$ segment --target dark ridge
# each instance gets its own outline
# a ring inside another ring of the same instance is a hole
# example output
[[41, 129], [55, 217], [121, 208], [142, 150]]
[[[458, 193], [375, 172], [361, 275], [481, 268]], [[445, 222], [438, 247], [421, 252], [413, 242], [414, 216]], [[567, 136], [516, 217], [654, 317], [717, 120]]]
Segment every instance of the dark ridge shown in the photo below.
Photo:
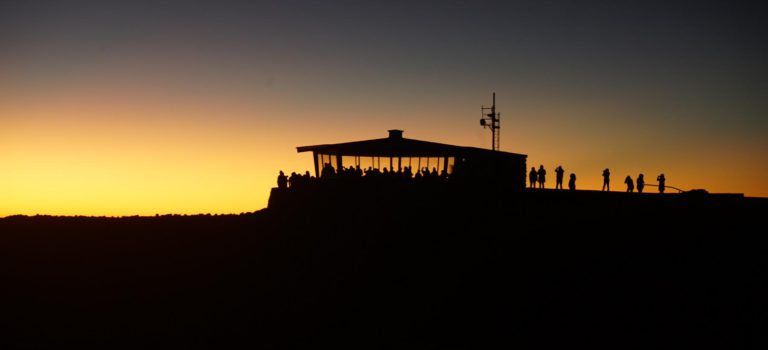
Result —
[[722, 348], [764, 348], [768, 263], [763, 216], [768, 208], [767, 199], [697, 193], [663, 195], [544, 190], [500, 192], [479, 188], [447, 188], [440, 184], [405, 189], [399, 185], [360, 186], [339, 184], [294, 190], [274, 190], [269, 209], [247, 215], [104, 218], [70, 217], [11, 217], [0, 220], [0, 280], [2, 348], [50, 348], [68, 345], [116, 348], [212, 348], [233, 347], [292, 348], [322, 345], [363, 348], [563, 348], [687, 348], [704, 345]]

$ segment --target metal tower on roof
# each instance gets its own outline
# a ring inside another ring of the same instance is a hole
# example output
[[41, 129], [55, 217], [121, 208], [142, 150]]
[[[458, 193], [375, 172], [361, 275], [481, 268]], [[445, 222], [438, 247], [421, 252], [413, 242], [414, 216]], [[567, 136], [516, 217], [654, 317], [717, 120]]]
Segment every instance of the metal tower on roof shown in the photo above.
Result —
[[[493, 103], [491, 107], [487, 107], [481, 106], [481, 113], [480, 126], [486, 127], [490, 129], [492, 133], [492, 150], [498, 151], [500, 147], [500, 113], [496, 113], [495, 98], [495, 91], [493, 94]], [[490, 110], [490, 113], [486, 113], [486, 112]]]

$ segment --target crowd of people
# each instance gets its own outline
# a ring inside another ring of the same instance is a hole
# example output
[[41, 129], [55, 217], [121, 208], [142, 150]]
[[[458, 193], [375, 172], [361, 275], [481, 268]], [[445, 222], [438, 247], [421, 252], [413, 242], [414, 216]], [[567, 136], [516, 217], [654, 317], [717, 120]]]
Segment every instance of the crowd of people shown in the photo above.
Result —
[[[359, 166], [341, 167], [337, 170], [330, 163], [326, 163], [321, 170], [321, 178], [359, 178], [400, 179], [411, 179], [427, 181], [448, 180], [449, 174], [444, 170], [440, 172], [434, 167], [430, 170], [426, 167], [414, 172], [410, 166], [390, 170], [386, 167], [381, 169], [370, 167], [363, 169]], [[280, 171], [277, 180], [278, 189], [291, 188], [304, 186], [315, 178], [307, 171], [303, 174], [292, 172], [290, 176], [286, 176], [283, 171]], [[547, 171], [540, 165], [539, 169], [532, 167], [528, 175], [530, 189], [545, 189]], [[642, 193], [646, 185], [644, 175], [640, 173], [635, 181], [629, 174], [624, 181], [627, 187], [626, 191]], [[562, 190], [565, 171], [561, 165], [554, 170], [556, 180], [555, 189]], [[610, 170], [607, 168], [602, 171], [603, 181], [602, 191], [610, 191]], [[660, 173], [657, 177], [658, 185], [652, 185], [657, 186], [660, 193], [665, 193], [665, 175]], [[569, 174], [568, 190], [576, 190], [576, 176], [573, 172]]]
[[341, 167], [337, 171], [330, 163], [326, 163], [321, 170], [321, 178], [361, 178], [363, 177], [368, 178], [415, 179], [447, 179], [449, 176], [446, 170], [439, 172], [434, 166], [431, 171], [426, 167], [414, 172], [410, 166], [405, 166], [396, 170], [385, 167], [381, 169], [370, 167], [363, 169], [359, 166]]
[[[359, 166], [342, 167], [337, 170], [330, 163], [326, 163], [321, 170], [320, 175], [321, 178], [342, 178], [351, 179], [355, 178], [378, 179], [413, 179], [419, 181], [433, 181], [446, 180], [450, 177], [446, 170], [439, 172], [434, 166], [431, 171], [426, 167], [414, 172], [410, 166], [406, 166], [396, 170], [395, 169], [389, 170], [386, 166], [381, 169], [370, 167], [363, 169]], [[278, 188], [293, 188], [300, 187], [316, 179], [307, 170], [303, 175], [293, 172], [290, 176], [286, 176], [283, 171], [280, 171], [277, 180]]]
[[[546, 176], [546, 171], [542, 164], [537, 171], [535, 167], [532, 167], [528, 175], [529, 179], [529, 184], [530, 188], [537, 188], [538, 183], [538, 188], [542, 189], [545, 188]], [[555, 170], [555, 176], [556, 182], [555, 189], [563, 189], [563, 182], [565, 170], [559, 165]], [[569, 190], [576, 190], [576, 176], [574, 173], [570, 173], [568, 185]]]
[[310, 175], [310, 171], [307, 171], [303, 174], [299, 174], [293, 171], [290, 176], [286, 176], [283, 171], [280, 171], [278, 176], [277, 181], [278, 188], [283, 189], [291, 187], [292, 188], [296, 188], [301, 187], [310, 182], [315, 178]]
[[[533, 166], [528, 174], [529, 182], [529, 187], [533, 189], [537, 188], [541, 189], [545, 188], [546, 176], [547, 173], [542, 164], [538, 170]], [[627, 192], [634, 192], [635, 187], [639, 193], [642, 193], [645, 187], [645, 183], [644, 174], [640, 173], [635, 182], [630, 175], [626, 177], [624, 182], [627, 186]], [[563, 189], [563, 178], [565, 172], [561, 165], [555, 169], [556, 182], [555, 189]], [[602, 191], [610, 191], [610, 171], [607, 167], [602, 173], [603, 180]], [[665, 183], [666, 179], [664, 174], [657, 175], [659, 193], [664, 193], [665, 189]], [[569, 190], [576, 190], [576, 175], [571, 172], [568, 186]], [[637, 184], [636, 188], [635, 183]]]
[[[632, 177], [628, 175], [624, 181], [627, 187], [626, 192], [634, 192], [635, 188], [637, 189], [638, 193], [642, 193], [645, 187], [644, 174], [640, 173], [635, 181], [633, 181]], [[657, 176], [658, 185], [657, 186], [660, 193], [664, 193], [665, 189], [665, 176], [663, 173]], [[609, 180], [606, 176], [604, 171], [604, 183], [607, 183]], [[608, 169], [604, 170], [608, 172]]]

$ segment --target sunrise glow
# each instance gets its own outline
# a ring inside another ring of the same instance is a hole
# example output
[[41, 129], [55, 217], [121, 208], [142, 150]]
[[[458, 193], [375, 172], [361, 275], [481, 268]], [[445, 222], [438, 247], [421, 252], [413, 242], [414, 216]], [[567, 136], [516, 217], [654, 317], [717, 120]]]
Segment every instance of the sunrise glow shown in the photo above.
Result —
[[[296, 146], [386, 137], [386, 129], [401, 128], [409, 138], [478, 147], [490, 147], [490, 133], [478, 125], [480, 106], [490, 104], [490, 92], [496, 92], [501, 117], [501, 150], [528, 155], [528, 167], [543, 165], [550, 171], [559, 165], [576, 174], [578, 189], [600, 189], [602, 168], [610, 167], [616, 191], [625, 176], [644, 173], [649, 182], [663, 172], [670, 186], [768, 197], [768, 111], [765, 96], [764, 44], [753, 41], [748, 28], [723, 20], [706, 22], [694, 14], [683, 28], [661, 15], [620, 10], [616, 18], [591, 17], [586, 13], [553, 12], [545, 8], [487, 10], [467, 8], [371, 8], [360, 5], [331, 10], [249, 6], [217, 8], [211, 18], [195, 16], [212, 9], [127, 6], [119, 12], [99, 7], [58, 9], [20, 5], [5, 12], [0, 41], [0, 217], [17, 214], [90, 215], [135, 215], [251, 212], [265, 207], [278, 171], [311, 171], [312, 156], [296, 153]], [[528, 21], [525, 12], [541, 15], [542, 21]], [[501, 15], [505, 21], [479, 20]], [[657, 24], [638, 29], [645, 20]], [[630, 38], [637, 46], [625, 46]]]

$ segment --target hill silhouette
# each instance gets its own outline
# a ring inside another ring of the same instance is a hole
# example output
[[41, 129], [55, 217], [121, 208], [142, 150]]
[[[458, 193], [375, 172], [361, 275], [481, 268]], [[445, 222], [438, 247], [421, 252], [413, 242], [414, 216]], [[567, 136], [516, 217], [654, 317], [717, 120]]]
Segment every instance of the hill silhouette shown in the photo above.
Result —
[[535, 190], [506, 195], [475, 191], [460, 192], [431, 188], [411, 192], [384, 186], [361, 195], [359, 188], [338, 185], [274, 196], [269, 209], [245, 215], [106, 218], [70, 217], [13, 217], [0, 219], [0, 264], [3, 348], [50, 347], [68, 344], [132, 348], [253, 346], [286, 348], [328, 345], [339, 347], [386, 348], [504, 347], [549, 348], [562, 345], [613, 348], [680, 348], [698, 345], [747, 348], [765, 345], [766, 250], [762, 224], [768, 201], [737, 196], [637, 194]]

